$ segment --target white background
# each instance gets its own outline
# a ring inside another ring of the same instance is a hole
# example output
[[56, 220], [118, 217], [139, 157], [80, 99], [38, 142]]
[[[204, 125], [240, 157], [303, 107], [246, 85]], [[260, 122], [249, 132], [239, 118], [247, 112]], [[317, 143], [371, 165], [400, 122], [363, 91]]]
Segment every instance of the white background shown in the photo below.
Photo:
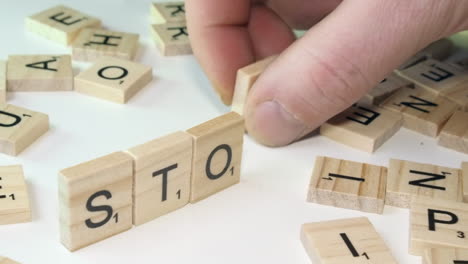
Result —
[[[0, 227], [0, 255], [7, 256], [25, 264], [43, 264], [58, 263], [69, 264], [136, 263], [140, 264], [159, 263], [201, 263], [205, 264], [252, 263], [310, 263], [299, 239], [300, 227], [302, 223], [348, 217], [367, 216], [386, 241], [400, 263], [409, 264], [420, 263], [420, 258], [407, 255], [409, 219], [408, 210], [386, 207], [383, 216], [305, 203], [309, 178], [317, 155], [324, 155], [387, 166], [390, 157], [453, 167], [459, 167], [462, 160], [468, 160], [468, 156], [436, 146], [436, 140], [403, 129], [375, 153], [371, 155], [345, 147], [319, 136], [279, 149], [271, 149], [258, 145], [246, 136], [241, 183], [194, 205], [189, 205], [175, 212], [116, 236], [73, 253], [68, 252], [59, 242], [58, 223], [57, 172], [61, 169], [119, 150], [123, 150], [174, 131], [186, 129], [229, 111], [219, 100], [196, 62], [192, 56], [164, 58], [159, 55], [149, 36], [149, 1], [121, 0], [79, 0], [74, 1], [30, 0], [1, 1], [0, 2], [0, 59], [7, 59], [8, 54], [57, 54], [70, 53], [69, 49], [25, 31], [23, 22], [25, 17], [59, 3], [63, 3], [100, 18], [108, 29], [139, 33], [141, 45], [137, 60], [153, 67], [155, 80], [124, 106], [71, 92], [29, 93], [8, 94], [10, 103], [48, 114], [51, 122], [51, 130], [16, 158], [0, 154], [0, 165], [23, 164], [30, 191], [34, 222]], [[84, 63], [74, 63], [77, 69], [90, 66]]]

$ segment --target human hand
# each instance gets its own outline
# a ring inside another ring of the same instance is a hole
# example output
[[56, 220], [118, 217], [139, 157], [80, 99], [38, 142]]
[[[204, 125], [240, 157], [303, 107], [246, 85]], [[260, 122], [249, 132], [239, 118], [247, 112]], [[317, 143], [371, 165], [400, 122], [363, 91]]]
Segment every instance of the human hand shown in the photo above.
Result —
[[[237, 69], [274, 54], [281, 54], [258, 79], [250, 91], [245, 114], [247, 131], [258, 141], [269, 146], [279, 146], [288, 144], [304, 136], [333, 116], [347, 108], [407, 59], [433, 41], [468, 28], [468, 1], [460, 0], [344, 0], [197, 0], [186, 0], [189, 34], [194, 52], [212, 83], [226, 104], [231, 103]], [[303, 29], [310, 28], [304, 36], [296, 41], [290, 28]]]

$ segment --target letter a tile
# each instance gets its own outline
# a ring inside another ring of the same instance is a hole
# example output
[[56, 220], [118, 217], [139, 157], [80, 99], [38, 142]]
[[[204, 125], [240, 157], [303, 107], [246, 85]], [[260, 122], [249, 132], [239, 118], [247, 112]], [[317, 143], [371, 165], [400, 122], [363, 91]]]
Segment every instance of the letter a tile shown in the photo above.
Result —
[[411, 202], [410, 219], [410, 244], [409, 253], [413, 255], [422, 256], [425, 250], [432, 248], [451, 248], [468, 250], [468, 204], [456, 202], [422, 198], [417, 198]]
[[456, 110], [458, 106], [449, 100], [441, 96], [438, 96], [433, 93], [418, 87], [404, 87], [397, 92], [380, 105], [385, 109], [397, 112], [403, 114], [403, 126], [406, 128], [428, 136], [435, 137], [438, 135], [443, 126]]
[[400, 128], [402, 124], [402, 118], [401, 114], [390, 111], [374, 106], [362, 106], [357, 104], [332, 118], [322, 125], [320, 129], [320, 134], [345, 145], [371, 153], [376, 150], [396, 133]]
[[317, 263], [326, 264], [361, 264], [365, 263], [370, 264], [396, 264], [398, 263], [383, 240], [372, 225], [367, 218], [362, 217], [358, 218], [354, 218], [304, 224], [301, 230], [301, 240], [313, 264]]
[[464, 249], [448, 248], [432, 248], [424, 250], [423, 260], [423, 264], [468, 264], [468, 249], [462, 250]]
[[235, 112], [231, 112], [192, 128], [186, 131], [193, 137], [194, 141], [192, 164], [191, 191], [191, 197], [190, 201], [193, 203], [201, 200], [230, 186], [236, 184], [240, 181], [240, 176], [242, 153], [243, 148], [244, 122], [243, 118]]
[[404, 208], [409, 208], [412, 199], [419, 197], [423, 197], [458, 202], [463, 200], [462, 191], [462, 179], [459, 169], [447, 168], [434, 165], [418, 163], [400, 160], [391, 159], [388, 172], [387, 187], [386, 204], [392, 206]]
[[12, 55], [14, 56], [9, 56], [7, 70], [7, 87], [8, 91], [68, 91], [73, 90], [73, 73], [70, 55]]
[[59, 171], [59, 195], [60, 229], [61, 241], [71, 252], [130, 229], [132, 225], [132, 194], [133, 160], [131, 156], [121, 151]]
[[2, 166], [0, 169], [0, 225], [28, 222], [31, 222], [31, 214], [28, 191], [25, 181], [22, 168], [21, 166]]
[[192, 152], [192, 137], [188, 134], [184, 132], [177, 132], [132, 148], [127, 151], [135, 160], [134, 166], [133, 215], [133, 223], [137, 226], [185, 206], [189, 201], [190, 196], [191, 180]]
[[98, 19], [62, 5], [59, 5], [26, 18], [25, 23], [27, 30], [64, 45], [67, 45], [71, 43], [82, 29], [89, 27], [99, 27], [102, 22]]
[[47, 115], [42, 113], [36, 112], [23, 108], [11, 105], [0, 105], [0, 152], [9, 155], [16, 156], [41, 136], [49, 130], [49, 120]]
[[82, 30], [72, 45], [73, 59], [80, 61], [95, 61], [104, 56], [109, 56], [129, 60], [133, 60], [138, 49], [138, 43], [139, 35], [130, 33], [118, 32], [92, 28], [89, 28]]
[[102, 57], [90, 68], [80, 73], [75, 79], [75, 90], [81, 93], [114, 102], [123, 104], [125, 103], [152, 80], [152, 71], [151, 67], [125, 60], [109, 57]]
[[325, 157], [317, 157], [309, 187], [308, 200], [310, 202], [326, 205], [362, 211], [366, 212], [382, 214], [384, 208], [387, 168], [383, 167]]
[[177, 22], [179, 23], [174, 23], [158, 24], [152, 25], [151, 32], [155, 43], [158, 48], [163, 56], [168, 56], [183, 55], [192, 54], [192, 50], [187, 30], [186, 22]]

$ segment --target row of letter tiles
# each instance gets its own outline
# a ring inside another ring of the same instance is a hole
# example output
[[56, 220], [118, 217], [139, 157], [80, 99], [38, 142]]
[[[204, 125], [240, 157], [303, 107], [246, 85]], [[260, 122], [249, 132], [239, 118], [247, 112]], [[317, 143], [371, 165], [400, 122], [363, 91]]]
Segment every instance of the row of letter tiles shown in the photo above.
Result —
[[430, 198], [455, 202], [461, 202], [467, 198], [468, 188], [468, 166], [465, 162], [462, 170], [449, 168], [432, 165], [392, 159], [388, 170], [384, 167], [361, 163], [325, 157], [317, 157], [309, 186], [308, 201], [319, 204], [368, 212], [382, 214], [385, 204], [392, 206], [404, 208], [410, 208], [411, 200], [418, 197]]
[[190, 129], [185, 132], [177, 132], [135, 147], [125, 152], [118, 152], [62, 170], [59, 175], [61, 241], [69, 250], [73, 251], [129, 229], [133, 224], [137, 226], [185, 206], [189, 202], [194, 203], [239, 182], [244, 129], [242, 117], [235, 113], [231, 112]]
[[344, 263], [355, 264], [365, 263], [374, 264], [394, 264], [398, 263], [383, 240], [372, 225], [367, 218], [362, 217], [360, 218], [354, 218], [304, 224], [301, 231], [301, 240], [307, 252], [313, 263], [334, 264], [340, 264]]
[[4, 166], [0, 167], [0, 225], [28, 222], [31, 222], [31, 214], [28, 190], [24, 177], [23, 171], [21, 166], [15, 165], [17, 166]]

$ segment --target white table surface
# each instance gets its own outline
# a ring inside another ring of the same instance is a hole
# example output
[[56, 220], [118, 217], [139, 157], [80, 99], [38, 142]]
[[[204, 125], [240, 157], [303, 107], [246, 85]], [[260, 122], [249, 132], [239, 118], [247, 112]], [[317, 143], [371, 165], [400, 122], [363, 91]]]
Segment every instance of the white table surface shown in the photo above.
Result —
[[[290, 263], [305, 264], [310, 262], [299, 240], [299, 230], [302, 223], [367, 215], [383, 237], [400, 263], [407, 264], [420, 263], [420, 258], [407, 255], [408, 241], [409, 215], [407, 210], [386, 207], [383, 215], [368, 214], [356, 211], [322, 206], [305, 202], [309, 179], [317, 154], [387, 166], [390, 157], [453, 167], [459, 167], [462, 160], [468, 160], [468, 156], [436, 146], [436, 140], [403, 129], [372, 155], [337, 144], [321, 136], [316, 136], [284, 148], [272, 149], [258, 145], [246, 136], [241, 183], [194, 205], [189, 205], [175, 212], [116, 236], [73, 253], [68, 252], [59, 242], [58, 223], [57, 172], [61, 169], [119, 150], [123, 150], [174, 131], [186, 129], [229, 111], [218, 99], [193, 56], [164, 58], [159, 55], [149, 36], [149, 0], [85, 0], [65, 1], [43, 0], [0, 1], [0, 59], [6, 59], [9, 54], [55, 54], [70, 53], [70, 49], [25, 31], [23, 22], [25, 17], [59, 3], [65, 4], [101, 18], [105, 26], [113, 30], [140, 33], [141, 45], [137, 60], [154, 67], [155, 80], [124, 106], [72, 92], [24, 93], [9, 94], [9, 103], [49, 114], [51, 123], [51, 130], [16, 158], [0, 154], [0, 165], [23, 164], [30, 191], [34, 222], [0, 227], [0, 253], [24, 264], [39, 264], [60, 263], [64, 264], [175, 263], [232, 264], [247, 263]], [[85, 63], [73, 63], [79, 69], [90, 65]]]

